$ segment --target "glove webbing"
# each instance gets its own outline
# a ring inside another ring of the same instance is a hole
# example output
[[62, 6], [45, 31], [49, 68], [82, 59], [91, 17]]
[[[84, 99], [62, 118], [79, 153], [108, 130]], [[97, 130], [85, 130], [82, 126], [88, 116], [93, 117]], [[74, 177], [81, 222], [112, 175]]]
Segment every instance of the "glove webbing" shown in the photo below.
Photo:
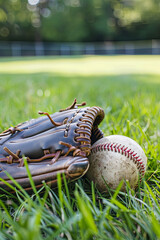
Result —
[[[76, 131], [79, 135], [80, 136], [75, 137], [75, 141], [81, 144], [79, 145], [81, 146], [77, 147], [73, 146], [70, 144], [60, 141], [59, 144], [61, 144], [69, 148], [67, 153], [63, 156], [68, 156], [70, 152], [73, 152], [73, 156], [80, 156], [85, 157], [89, 155], [90, 153], [91, 144], [91, 140], [89, 136], [91, 136], [91, 132], [94, 133], [95, 138], [100, 138], [104, 135], [99, 130], [97, 127], [93, 127], [93, 124], [95, 120], [95, 116], [100, 112], [101, 112], [101, 109], [97, 107], [94, 107], [88, 110], [87, 110], [82, 119], [80, 119], [80, 123], [76, 125], [79, 127]], [[20, 150], [17, 151], [16, 154], [11, 151], [6, 147], [4, 147], [4, 150], [10, 155], [8, 156], [0, 159], [0, 162], [5, 162], [9, 164], [14, 163], [19, 163], [20, 167], [24, 166], [23, 158], [19, 158]], [[28, 162], [39, 162], [48, 159], [52, 159], [50, 163], [51, 164], [55, 163], [62, 154], [62, 150], [58, 150], [56, 153], [52, 153], [51, 154], [49, 150], [44, 150], [44, 154], [45, 155], [40, 158], [36, 159], [31, 159], [28, 157], [26, 158]], [[58, 126], [59, 126], [65, 123], [56, 123], [47, 112], [38, 112], [47, 116], [53, 125]], [[76, 98], [70, 107], [59, 111], [64, 111], [75, 108], [75, 107], [79, 106], [83, 106], [86, 104], [84, 103], [80, 104], [76, 104]], [[11, 128], [1, 134], [7, 133], [5, 132], [9, 131], [13, 134], [16, 131], [23, 131], [21, 130], [16, 127], [12, 128]]]

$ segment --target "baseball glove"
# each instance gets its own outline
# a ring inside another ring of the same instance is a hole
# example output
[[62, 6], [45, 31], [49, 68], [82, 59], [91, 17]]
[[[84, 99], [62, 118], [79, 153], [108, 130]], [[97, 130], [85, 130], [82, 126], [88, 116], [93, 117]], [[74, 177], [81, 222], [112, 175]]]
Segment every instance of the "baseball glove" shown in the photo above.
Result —
[[45, 112], [38, 112], [41, 114], [46, 115], [20, 124], [5, 131], [0, 134], [0, 178], [6, 181], [0, 181], [0, 188], [9, 191], [11, 190], [6, 183], [10, 183], [14, 188], [15, 186], [10, 177], [5, 173], [7, 172], [26, 190], [31, 190], [31, 187], [28, 175], [23, 161], [24, 156], [28, 163], [28, 166], [34, 182], [37, 189], [43, 186], [43, 181], [49, 184], [53, 187], [57, 184], [57, 173], [64, 173], [67, 180], [74, 180], [79, 178], [85, 174], [89, 166], [88, 155], [90, 154], [91, 146], [94, 142], [103, 137], [103, 134], [98, 126], [104, 117], [104, 112], [102, 108], [98, 107], [87, 107], [77, 108], [80, 106], [84, 106], [86, 103], [78, 104], [75, 99], [72, 105], [69, 107], [51, 115]]

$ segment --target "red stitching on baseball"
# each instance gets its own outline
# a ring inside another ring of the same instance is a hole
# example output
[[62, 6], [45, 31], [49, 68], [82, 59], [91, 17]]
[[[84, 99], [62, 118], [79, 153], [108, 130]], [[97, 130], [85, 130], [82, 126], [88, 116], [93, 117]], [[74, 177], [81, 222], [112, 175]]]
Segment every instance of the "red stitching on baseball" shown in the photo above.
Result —
[[143, 176], [144, 176], [145, 171], [145, 167], [143, 163], [142, 158], [134, 151], [133, 151], [129, 148], [124, 145], [122, 147], [121, 144], [111, 143], [107, 143], [105, 144], [101, 144], [97, 145], [90, 150], [92, 151], [90, 152], [95, 153], [99, 151], [107, 151], [117, 152], [125, 156], [131, 160], [137, 165], [137, 169], [139, 170], [140, 174], [140, 181], [141, 181]]

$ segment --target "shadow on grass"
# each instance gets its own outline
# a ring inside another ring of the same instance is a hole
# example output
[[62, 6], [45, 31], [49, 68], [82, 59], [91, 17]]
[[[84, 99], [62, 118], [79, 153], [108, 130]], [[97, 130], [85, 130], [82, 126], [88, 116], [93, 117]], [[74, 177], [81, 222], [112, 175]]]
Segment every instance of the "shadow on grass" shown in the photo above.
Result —
[[[124, 104], [129, 103], [130, 108], [139, 109], [146, 109], [144, 114], [152, 108], [153, 109], [154, 105], [160, 102], [160, 77], [157, 75], [126, 75], [82, 76], [77, 75], [73, 76], [56, 74], [44, 72], [45, 73], [25, 74], [0, 74], [0, 100], [1, 104], [0, 107], [1, 116], [5, 113], [11, 111], [17, 111], [17, 115], [21, 116], [23, 108], [28, 119], [29, 116], [39, 110], [43, 110], [51, 112], [64, 108], [72, 103], [74, 98], [77, 98], [78, 102], [86, 101], [88, 106], [98, 105], [105, 109], [110, 105], [113, 111], [118, 111], [123, 108]], [[35, 118], [38, 115], [34, 115]]]
[[45, 59], [53, 61], [53, 59], [56, 60], [61, 59], [59, 60], [64, 59], [81, 59], [85, 57], [82, 55], [76, 55], [74, 56], [62, 56], [64, 57], [58, 56], [37, 56], [39, 57], [33, 56], [29, 56], [21, 57], [23, 56], [15, 57], [0, 57], [0, 62], [15, 62], [19, 61], [26, 62], [34, 60], [34, 61], [37, 60], [47, 60]]
[[8, 86], [8, 89], [17, 90], [14, 88], [23, 88], [26, 92], [30, 87], [44, 90], [47, 89], [60, 89], [62, 93], [66, 91], [69, 93], [77, 92], [81, 92], [88, 93], [93, 92], [94, 98], [97, 93], [102, 94], [105, 94], [106, 98], [108, 94], [113, 96], [115, 92], [130, 96], [130, 94], [138, 93], [138, 91], [142, 92], [147, 93], [154, 91], [156, 95], [160, 90], [160, 75], [136, 74], [132, 74], [106, 75], [100, 76], [96, 75], [90, 76], [84, 76], [64, 74], [43, 72], [43, 73], [18, 74], [2, 73], [0, 75], [1, 90], [7, 86]]

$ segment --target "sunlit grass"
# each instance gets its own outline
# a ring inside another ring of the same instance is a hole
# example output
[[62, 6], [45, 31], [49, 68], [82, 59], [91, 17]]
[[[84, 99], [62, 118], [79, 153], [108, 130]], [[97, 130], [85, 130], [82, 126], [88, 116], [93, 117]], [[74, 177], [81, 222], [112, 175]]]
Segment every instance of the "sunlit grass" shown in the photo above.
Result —
[[52, 189], [44, 185], [43, 190], [38, 193], [34, 190], [34, 195], [29, 195], [17, 186], [16, 195], [0, 194], [0, 239], [18, 240], [47, 239], [71, 239], [76, 240], [105, 239], [109, 240], [114, 239], [160, 239], [160, 176], [160, 103], [160, 56], [88, 56], [90, 57], [59, 58], [22, 58], [0, 59], [0, 127], [1, 131], [16, 124], [38, 116], [38, 109], [52, 113], [66, 107], [72, 103], [75, 97], [79, 103], [86, 100], [88, 106], [96, 105], [103, 108], [106, 115], [100, 127], [106, 136], [113, 134], [121, 134], [132, 138], [142, 146], [148, 158], [148, 168], [144, 180], [135, 192], [128, 188], [126, 193], [121, 193], [119, 188], [117, 191], [102, 195], [84, 176], [82, 179], [62, 187], [60, 179], [58, 189]]
[[96, 75], [101, 76], [106, 75], [129, 74], [154, 74], [152, 75], [160, 74], [160, 56], [121, 56], [95, 56], [73, 57], [64, 57], [66, 58], [58, 57], [28, 58], [24, 58], [23, 61], [19, 58], [15, 58], [11, 59], [5, 61], [1, 60], [0, 65], [0, 73], [10, 73], [14, 74], [19, 73], [23, 74], [26, 73], [35, 73], [46, 72], [64, 75], [69, 75], [74, 76], [72, 75], [85, 76], [94, 76]]

